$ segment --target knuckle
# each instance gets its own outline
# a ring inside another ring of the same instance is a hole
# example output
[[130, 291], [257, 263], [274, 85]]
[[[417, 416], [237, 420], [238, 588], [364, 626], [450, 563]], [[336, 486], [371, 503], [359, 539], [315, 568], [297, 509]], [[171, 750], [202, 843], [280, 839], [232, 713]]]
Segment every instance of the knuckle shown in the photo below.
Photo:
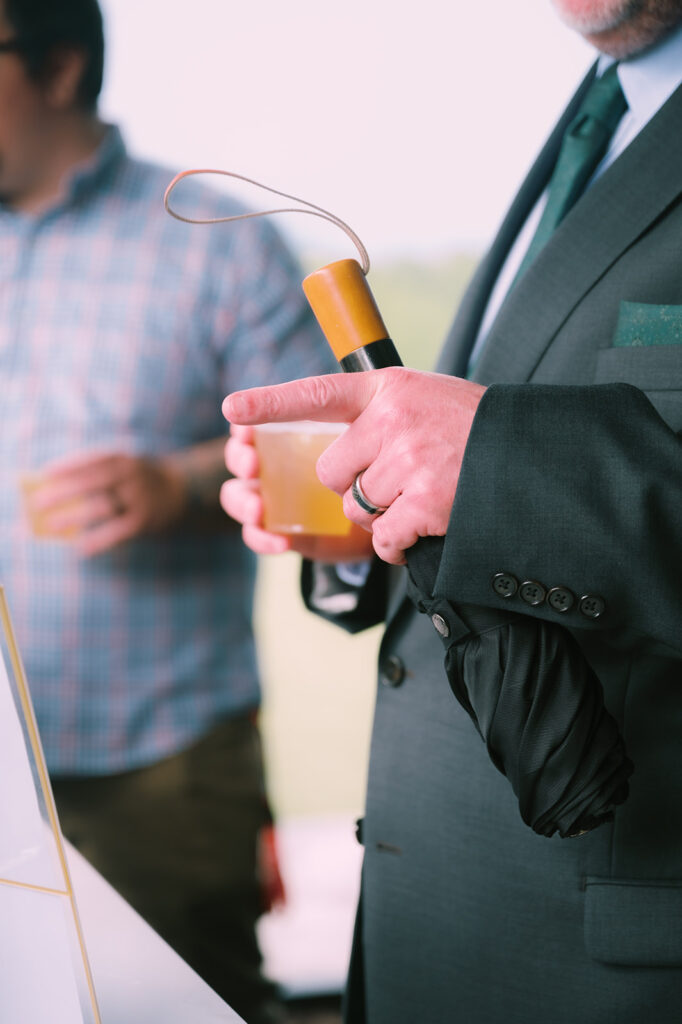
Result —
[[311, 403], [321, 408], [326, 407], [329, 403], [338, 393], [338, 389], [333, 375], [329, 376], [320, 376], [307, 378], [305, 382]]
[[406, 378], [413, 372], [405, 367], [387, 367], [377, 371], [382, 387], [397, 387], [402, 386]]
[[386, 404], [381, 409], [381, 425], [386, 435], [396, 443], [404, 430], [405, 420], [404, 410], [398, 406], [393, 404]]
[[379, 516], [373, 522], [372, 527], [372, 531], [375, 542], [375, 548], [377, 543], [384, 549], [388, 548], [392, 542], [392, 531], [389, 523], [384, 516]]

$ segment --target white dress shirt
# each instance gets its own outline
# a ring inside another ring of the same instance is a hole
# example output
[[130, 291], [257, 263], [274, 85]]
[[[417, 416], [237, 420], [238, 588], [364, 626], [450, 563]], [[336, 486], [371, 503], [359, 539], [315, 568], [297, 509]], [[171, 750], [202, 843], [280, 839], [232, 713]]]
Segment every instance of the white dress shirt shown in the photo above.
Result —
[[[615, 132], [606, 153], [589, 182], [587, 187], [617, 158], [670, 97], [682, 82], [682, 24], [652, 50], [619, 63], [618, 76], [628, 107]], [[492, 324], [515, 277], [535, 232], [547, 200], [547, 189], [536, 203], [508, 254], [491, 294], [476, 340], [470, 355], [469, 373], [477, 362]], [[601, 55], [596, 73], [600, 76], [615, 61], [612, 57]]]

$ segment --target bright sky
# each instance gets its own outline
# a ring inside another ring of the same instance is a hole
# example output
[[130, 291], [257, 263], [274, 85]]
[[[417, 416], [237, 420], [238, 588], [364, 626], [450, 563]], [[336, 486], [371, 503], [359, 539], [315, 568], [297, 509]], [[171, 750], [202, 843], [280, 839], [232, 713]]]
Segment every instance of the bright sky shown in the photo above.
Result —
[[[374, 258], [435, 255], [485, 245], [541, 141], [593, 57], [590, 48], [560, 22], [548, 0], [425, 0], [405, 5], [396, 0], [240, 0], [102, 0], [109, 52], [101, 112], [121, 124], [131, 151], [178, 169], [202, 166], [235, 171], [323, 206], [349, 222]], [[339, 229], [311, 217], [280, 215], [277, 224], [298, 245], [334, 259], [355, 253]], [[264, 208], [276, 197], [215, 178], [216, 187], [229, 187], [252, 205]]]

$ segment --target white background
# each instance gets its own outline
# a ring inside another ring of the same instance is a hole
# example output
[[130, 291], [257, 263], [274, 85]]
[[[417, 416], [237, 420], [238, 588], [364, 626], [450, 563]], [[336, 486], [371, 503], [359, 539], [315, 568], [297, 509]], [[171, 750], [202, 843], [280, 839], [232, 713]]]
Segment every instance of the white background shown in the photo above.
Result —
[[[131, 150], [180, 170], [192, 166], [220, 167], [241, 173], [324, 206], [350, 223], [376, 258], [434, 256], [487, 243], [508, 201], [554, 119], [592, 59], [590, 47], [561, 23], [548, 0], [475, 0], [427, 0], [405, 5], [392, 0], [288, 0], [102, 0], [109, 49], [101, 114], [121, 124]], [[338, 259], [350, 244], [337, 229], [309, 216], [283, 215], [278, 224], [295, 242]], [[241, 197], [262, 208], [273, 198], [252, 190]], [[228, 179], [214, 179], [221, 188]]]

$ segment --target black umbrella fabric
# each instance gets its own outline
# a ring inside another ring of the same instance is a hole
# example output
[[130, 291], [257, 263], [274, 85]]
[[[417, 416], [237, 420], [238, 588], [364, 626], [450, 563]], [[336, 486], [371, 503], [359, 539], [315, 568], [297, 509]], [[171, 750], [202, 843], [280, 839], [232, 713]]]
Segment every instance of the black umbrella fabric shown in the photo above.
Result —
[[474, 722], [496, 767], [507, 777], [518, 800], [521, 817], [536, 833], [546, 836], [574, 837], [612, 819], [615, 807], [626, 799], [632, 769], [616, 722], [604, 705], [602, 686], [572, 635], [559, 625], [522, 615], [467, 605], [456, 605], [431, 597], [443, 546], [443, 538], [426, 538], [407, 552], [410, 596], [421, 612], [442, 617], [447, 623], [447, 636], [442, 636], [445, 647], [445, 671], [453, 693]]

